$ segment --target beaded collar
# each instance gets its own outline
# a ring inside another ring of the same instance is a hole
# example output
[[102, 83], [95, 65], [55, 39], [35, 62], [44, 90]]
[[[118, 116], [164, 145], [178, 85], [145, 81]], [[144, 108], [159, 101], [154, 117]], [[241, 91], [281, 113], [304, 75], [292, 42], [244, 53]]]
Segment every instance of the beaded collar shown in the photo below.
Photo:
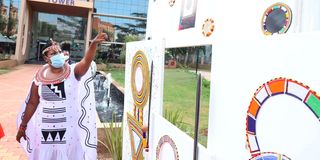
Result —
[[47, 64], [40, 68], [37, 73], [35, 77], [35, 80], [39, 83], [47, 85], [48, 84], [57, 84], [62, 82], [68, 78], [70, 74], [71, 70], [69, 64], [67, 63], [65, 63], [63, 67], [64, 67], [64, 69], [62, 73], [56, 78], [52, 79], [48, 79], [46, 76], [46, 74], [49, 68], [49, 65]]

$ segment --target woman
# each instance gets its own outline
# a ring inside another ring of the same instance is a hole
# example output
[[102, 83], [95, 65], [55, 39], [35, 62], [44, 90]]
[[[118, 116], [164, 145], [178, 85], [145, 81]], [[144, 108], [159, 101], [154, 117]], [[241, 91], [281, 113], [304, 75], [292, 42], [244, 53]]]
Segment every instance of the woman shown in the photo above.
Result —
[[23, 112], [18, 117], [19, 128], [16, 139], [19, 143], [22, 136], [24, 140], [21, 144], [27, 152], [29, 159], [36, 160], [41, 160], [45, 159], [52, 160], [67, 160], [96, 159], [96, 146], [95, 107], [91, 82], [93, 78], [88, 71], [95, 54], [97, 45], [108, 38], [105, 33], [99, 33], [91, 42], [90, 47], [81, 61], [75, 64], [69, 65], [66, 60], [58, 44], [54, 43], [50, 46], [43, 50], [42, 54], [47, 64], [40, 68], [36, 74], [31, 87], [29, 95], [22, 110]]

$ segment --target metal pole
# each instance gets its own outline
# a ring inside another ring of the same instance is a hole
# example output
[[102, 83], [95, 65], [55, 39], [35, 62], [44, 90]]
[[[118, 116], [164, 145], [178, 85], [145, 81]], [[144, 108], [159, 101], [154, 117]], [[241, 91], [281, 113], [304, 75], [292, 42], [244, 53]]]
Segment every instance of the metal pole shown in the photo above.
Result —
[[195, 52], [197, 52], [196, 55], [197, 55], [196, 64], [196, 75], [198, 70], [199, 56], [199, 49], [195, 48]]
[[200, 104], [201, 97], [202, 81], [202, 77], [200, 73], [198, 76], [197, 86], [196, 99], [196, 107], [195, 118], [195, 122], [194, 139], [194, 145], [193, 160], [198, 160], [198, 135], [199, 125], [200, 109], [201, 105]]
[[149, 101], [148, 116], [148, 123], [147, 138], [147, 147], [149, 147], [149, 136], [150, 122], [151, 106], [151, 104], [152, 100], [151, 102], [152, 95], [151, 97], [152, 93], [152, 89], [153, 73], [153, 60], [151, 63], [150, 81], [150, 84], [149, 88], [150, 86], [149, 95]]

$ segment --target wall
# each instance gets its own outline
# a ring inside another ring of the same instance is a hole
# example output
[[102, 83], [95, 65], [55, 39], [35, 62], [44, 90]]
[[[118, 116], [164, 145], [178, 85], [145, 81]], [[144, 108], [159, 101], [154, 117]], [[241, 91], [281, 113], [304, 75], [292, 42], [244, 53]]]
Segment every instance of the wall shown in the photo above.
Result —
[[17, 61], [15, 60], [4, 60], [0, 61], [0, 68], [8, 68], [15, 67], [17, 65]]

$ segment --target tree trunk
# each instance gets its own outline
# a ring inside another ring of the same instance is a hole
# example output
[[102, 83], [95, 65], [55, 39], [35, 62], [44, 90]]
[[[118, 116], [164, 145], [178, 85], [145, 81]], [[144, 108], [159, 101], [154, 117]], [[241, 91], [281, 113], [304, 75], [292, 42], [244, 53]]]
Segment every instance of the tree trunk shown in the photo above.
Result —
[[185, 55], [184, 66], [188, 65], [187, 64], [188, 58], [188, 53], [187, 51]]

